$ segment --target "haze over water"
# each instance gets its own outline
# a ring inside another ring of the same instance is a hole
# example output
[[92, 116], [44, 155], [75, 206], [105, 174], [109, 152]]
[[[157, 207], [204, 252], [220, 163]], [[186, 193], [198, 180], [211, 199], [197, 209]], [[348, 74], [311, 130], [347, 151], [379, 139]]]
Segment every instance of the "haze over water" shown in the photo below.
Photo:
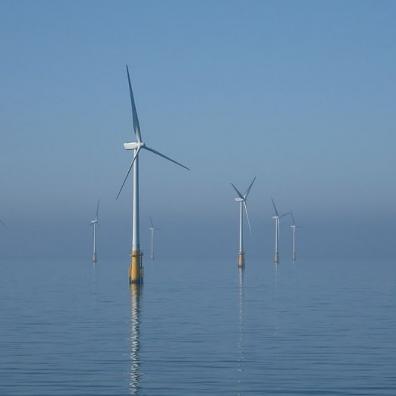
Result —
[[0, 309], [2, 313], [0, 331], [0, 395], [127, 395], [243, 394], [250, 393], [272, 395], [396, 395], [396, 389], [396, 281], [392, 261], [301, 260], [293, 264], [284, 257], [277, 270], [271, 262], [248, 259], [244, 273], [238, 272], [235, 260], [145, 260], [145, 283], [141, 289], [129, 289], [127, 282], [127, 261], [101, 260], [94, 268], [88, 260], [2, 260], [0, 267]]

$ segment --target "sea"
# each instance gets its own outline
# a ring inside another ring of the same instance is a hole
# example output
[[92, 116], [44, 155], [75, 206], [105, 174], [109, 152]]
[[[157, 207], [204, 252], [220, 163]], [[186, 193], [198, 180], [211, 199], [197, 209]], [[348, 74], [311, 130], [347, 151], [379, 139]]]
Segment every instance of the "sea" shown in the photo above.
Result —
[[244, 270], [237, 269], [236, 256], [225, 259], [144, 259], [144, 285], [128, 285], [128, 259], [99, 259], [95, 265], [89, 259], [0, 259], [0, 395], [50, 395], [374, 395], [396, 396], [396, 260], [298, 259], [294, 262], [285, 257], [275, 266], [270, 259], [254, 259], [247, 256]]

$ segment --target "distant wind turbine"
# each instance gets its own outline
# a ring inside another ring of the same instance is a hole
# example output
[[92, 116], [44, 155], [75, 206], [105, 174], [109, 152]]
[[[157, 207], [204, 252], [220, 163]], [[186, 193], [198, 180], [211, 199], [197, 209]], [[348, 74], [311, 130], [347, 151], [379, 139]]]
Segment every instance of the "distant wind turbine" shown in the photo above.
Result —
[[240, 213], [239, 220], [240, 218], [239, 227], [239, 241], [238, 262], [238, 267], [243, 267], [245, 262], [244, 254], [245, 255], [244, 249], [243, 230], [243, 211], [245, 210], [247, 222], [251, 232], [251, 228], [247, 208], [246, 202], [251, 189], [255, 181], [256, 177], [254, 177], [248, 188], [243, 196], [240, 191], [236, 188], [234, 184], [231, 184], [237, 194], [237, 196], [235, 199], [236, 202], [239, 202], [240, 209]]
[[272, 203], [274, 210], [275, 215], [272, 218], [274, 219], [275, 227], [275, 244], [274, 259], [274, 263], [279, 263], [279, 245], [280, 225], [280, 219], [290, 214], [290, 212], [287, 212], [281, 215], [279, 213], [273, 198], [271, 198]]
[[298, 228], [302, 228], [299, 226], [297, 226], [295, 221], [294, 214], [292, 211], [290, 214], [291, 215], [292, 223], [290, 226], [290, 227], [292, 231], [292, 260], [295, 261], [296, 261], [296, 229]]
[[100, 201], [98, 199], [97, 204], [96, 210], [96, 214], [95, 218], [89, 223], [93, 226], [93, 252], [92, 259], [93, 263], [96, 263], [97, 259], [96, 248], [96, 226], [98, 223], [99, 207], [99, 203]]
[[189, 168], [161, 153], [147, 146], [142, 140], [139, 122], [129, 73], [128, 66], [126, 67], [132, 111], [133, 128], [137, 142], [124, 143], [124, 149], [129, 150], [133, 150], [133, 158], [117, 196], [117, 200], [121, 192], [131, 171], [132, 171], [132, 183], [133, 187], [132, 202], [132, 248], [130, 265], [129, 270], [129, 283], [141, 283], [143, 278], [142, 253], [140, 249], [139, 218], [139, 167], [138, 169], [140, 151], [143, 149], [149, 151], [174, 163], [188, 170]]
[[156, 229], [155, 228], [152, 221], [152, 219], [150, 216], [150, 228], [149, 226], [150, 234], [150, 256], [151, 260], [154, 260], [154, 234]]

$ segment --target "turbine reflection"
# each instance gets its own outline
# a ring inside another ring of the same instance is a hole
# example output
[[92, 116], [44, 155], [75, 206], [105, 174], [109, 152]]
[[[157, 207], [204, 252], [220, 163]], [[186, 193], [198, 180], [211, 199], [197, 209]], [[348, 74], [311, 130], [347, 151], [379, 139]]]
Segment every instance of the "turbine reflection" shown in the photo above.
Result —
[[[244, 267], [238, 267], [239, 282], [238, 286], [239, 296], [239, 325], [238, 354], [239, 354], [238, 359], [238, 385], [241, 386], [242, 379], [244, 367], [244, 359], [245, 361], [243, 339], [244, 335]], [[241, 395], [240, 391], [238, 394]]]
[[138, 394], [139, 389], [140, 371], [140, 358], [139, 354], [140, 350], [140, 319], [139, 321], [141, 307], [140, 306], [140, 301], [142, 289], [142, 284], [131, 283], [130, 286], [131, 310], [130, 335], [130, 364], [129, 387], [130, 394], [134, 395]]

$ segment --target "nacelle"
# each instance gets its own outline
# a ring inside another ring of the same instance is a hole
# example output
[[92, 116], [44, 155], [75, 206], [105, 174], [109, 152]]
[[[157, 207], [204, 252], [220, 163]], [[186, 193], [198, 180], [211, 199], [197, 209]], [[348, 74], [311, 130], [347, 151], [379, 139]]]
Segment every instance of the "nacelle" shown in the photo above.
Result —
[[144, 146], [144, 143], [135, 142], [132, 142], [128, 143], [124, 143], [124, 149], [129, 150], [133, 150], [137, 149], [142, 146]]

